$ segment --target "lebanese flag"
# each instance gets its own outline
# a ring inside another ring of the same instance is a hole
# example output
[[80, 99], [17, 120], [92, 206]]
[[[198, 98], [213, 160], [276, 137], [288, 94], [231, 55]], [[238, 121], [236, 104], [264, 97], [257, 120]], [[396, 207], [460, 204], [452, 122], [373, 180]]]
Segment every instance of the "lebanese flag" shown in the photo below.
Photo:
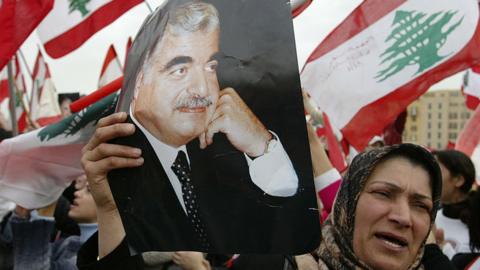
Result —
[[0, 32], [0, 70], [4, 67], [26, 39], [53, 7], [53, 0], [4, 0], [0, 2], [0, 24], [2, 29]]
[[477, 29], [479, 22], [479, 8], [476, 0], [436, 0], [433, 6], [432, 1], [424, 0], [411, 1], [401, 0], [369, 0], [362, 3], [318, 46], [310, 56], [301, 74], [303, 88], [307, 90], [319, 106], [330, 118], [331, 124], [341, 131], [350, 144], [358, 150], [362, 150], [373, 135], [382, 133], [383, 129], [390, 123], [412, 102], [425, 92], [433, 84], [480, 61], [480, 33]]
[[294, 18], [301, 14], [312, 2], [312, 0], [290, 0], [292, 12], [292, 17]]
[[109, 50], [108, 48], [107, 54], [102, 67], [100, 76], [98, 84], [98, 88], [101, 88], [116, 79], [122, 76], [123, 76], [123, 70], [113, 45], [110, 45]]
[[71, 0], [67, 1], [63, 0], [61, 1], [56, 1], [52, 11], [42, 22], [37, 30], [40, 39], [44, 45], [46, 52], [53, 58], [59, 58], [71, 52], [79, 47], [94, 34], [110, 24], [123, 14], [136, 5], [143, 2], [142, 0], [92, 0], [88, 1], [82, 0]]
[[15, 58], [15, 92], [16, 94], [14, 98], [15, 102], [16, 119], [19, 133], [23, 133], [27, 125], [26, 113], [25, 108], [27, 106], [26, 91], [26, 86], [23, 74], [21, 70], [20, 66], [17, 55]]
[[8, 199], [28, 209], [36, 209], [47, 205], [57, 200], [65, 188], [77, 177], [84, 173], [80, 161], [82, 148], [93, 134], [98, 120], [114, 112], [117, 98], [115, 93], [78, 113], [70, 115], [57, 123], [0, 142], [0, 197]]
[[480, 103], [480, 65], [474, 67], [471, 69], [467, 70], [464, 76], [464, 80], [462, 88], [463, 94], [465, 95], [467, 108], [472, 109], [470, 110], [475, 110]]
[[2, 103], [9, 95], [8, 75], [8, 73], [7, 66], [5, 66], [0, 72], [0, 103]]
[[466, 124], [464, 128], [461, 133], [460, 133], [455, 146], [455, 149], [460, 151], [471, 157], [472, 160], [475, 166], [477, 177], [476, 176], [477, 182], [480, 186], [480, 106], [478, 106], [473, 114]]
[[39, 51], [34, 68], [33, 75], [33, 83], [30, 108], [31, 108], [30, 114], [32, 121], [37, 122], [41, 127], [56, 122], [62, 118], [60, 108], [58, 102], [58, 96], [52, 80], [48, 66], [40, 52]]
[[338, 141], [334, 133], [329, 120], [328, 116], [324, 113], [323, 114], [323, 119], [325, 126], [325, 135], [328, 147], [328, 155], [330, 160], [332, 164], [339, 172], [343, 172], [347, 167], [347, 164], [345, 159]]
[[[12, 71], [14, 78], [15, 95], [14, 100], [15, 109], [16, 115], [16, 119], [19, 133], [22, 133], [26, 127], [26, 114], [24, 110], [24, 104], [26, 104], [26, 86], [22, 72], [19, 64], [18, 57], [14, 56], [12, 59], [14, 60], [14, 65], [12, 65]], [[10, 97], [8, 82], [8, 76], [7, 67], [4, 67], [0, 75], [0, 103], [8, 103], [1, 107], [9, 109], [9, 105], [8, 104]], [[10, 111], [8, 110], [3, 112], [6, 116], [10, 115]], [[12, 119], [9, 116], [8, 119]]]

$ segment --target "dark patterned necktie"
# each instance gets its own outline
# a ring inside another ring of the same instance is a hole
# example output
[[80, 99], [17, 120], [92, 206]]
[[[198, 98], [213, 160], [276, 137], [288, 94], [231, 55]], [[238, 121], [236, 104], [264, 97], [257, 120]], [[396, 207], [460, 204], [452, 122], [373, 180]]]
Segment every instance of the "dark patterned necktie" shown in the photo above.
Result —
[[181, 183], [182, 189], [182, 195], [184, 202], [188, 218], [194, 229], [198, 239], [202, 247], [207, 250], [209, 249], [209, 244], [205, 228], [201, 217], [199, 212], [198, 201], [198, 196], [196, 193], [193, 183], [191, 179], [191, 174], [189, 166], [187, 160], [186, 155], [183, 151], [179, 151], [175, 161], [171, 167], [173, 171], [176, 175]]

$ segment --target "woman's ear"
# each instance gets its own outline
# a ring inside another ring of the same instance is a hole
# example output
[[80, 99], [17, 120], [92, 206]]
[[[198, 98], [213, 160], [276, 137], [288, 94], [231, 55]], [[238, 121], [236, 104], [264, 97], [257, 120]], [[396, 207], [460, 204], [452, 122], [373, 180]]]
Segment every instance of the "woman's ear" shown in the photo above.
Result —
[[454, 182], [455, 187], [460, 188], [465, 182], [465, 180], [463, 176], [461, 175], [455, 177], [454, 178], [455, 184]]

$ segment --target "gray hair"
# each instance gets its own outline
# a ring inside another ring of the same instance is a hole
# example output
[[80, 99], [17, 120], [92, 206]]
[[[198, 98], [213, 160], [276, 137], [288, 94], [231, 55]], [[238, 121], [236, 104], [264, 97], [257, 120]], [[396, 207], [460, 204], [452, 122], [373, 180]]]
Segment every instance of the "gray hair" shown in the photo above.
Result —
[[175, 8], [170, 15], [167, 28], [175, 35], [181, 35], [187, 33], [191, 33], [199, 31], [204, 31], [208, 33], [215, 30], [219, 28], [219, 18], [217, 9], [212, 5], [207, 3], [194, 1], [187, 3], [183, 4]]

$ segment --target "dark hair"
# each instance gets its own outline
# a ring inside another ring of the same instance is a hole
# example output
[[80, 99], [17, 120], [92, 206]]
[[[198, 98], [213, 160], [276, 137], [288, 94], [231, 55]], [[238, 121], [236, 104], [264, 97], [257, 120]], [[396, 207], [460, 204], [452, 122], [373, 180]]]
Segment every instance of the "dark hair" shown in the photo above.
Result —
[[456, 150], [442, 150], [433, 152], [441, 164], [447, 168], [452, 176], [462, 176], [464, 179], [464, 184], [459, 188], [463, 193], [468, 194], [467, 202], [464, 207], [460, 210], [459, 215], [460, 220], [467, 225], [469, 232], [471, 250], [480, 249], [480, 191], [470, 191], [475, 179], [476, 174], [474, 165], [470, 158], [465, 154]]
[[451, 175], [455, 177], [460, 176], [464, 177], [464, 184], [460, 188], [461, 191], [466, 194], [469, 192], [475, 180], [475, 169], [473, 164], [469, 157], [463, 153], [459, 151], [455, 150], [443, 150], [439, 151], [434, 151], [433, 153], [437, 158], [441, 164], [447, 168]]

